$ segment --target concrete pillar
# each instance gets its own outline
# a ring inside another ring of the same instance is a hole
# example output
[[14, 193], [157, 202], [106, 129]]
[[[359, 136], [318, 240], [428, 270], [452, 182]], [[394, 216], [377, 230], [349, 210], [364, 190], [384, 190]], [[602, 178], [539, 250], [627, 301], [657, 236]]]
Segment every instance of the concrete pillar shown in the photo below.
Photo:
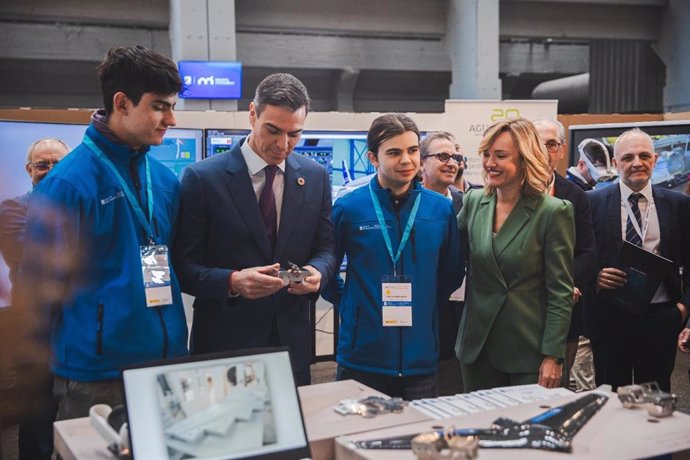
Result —
[[448, 0], [447, 28], [446, 41], [451, 62], [452, 80], [450, 87], [450, 99], [501, 99], [501, 82], [499, 78], [499, 0]]
[[666, 81], [663, 98], [663, 107], [665, 112], [679, 112], [690, 111], [690, 45], [690, 29], [688, 25], [690, 18], [690, 10], [686, 0], [670, 0], [667, 6], [663, 17], [658, 41], [656, 45], [656, 51], [666, 66]]
[[[235, 0], [170, 0], [170, 36], [173, 60], [200, 60], [231, 61], [236, 60]], [[237, 110], [237, 100], [205, 100], [179, 99], [177, 109], [194, 110]]]

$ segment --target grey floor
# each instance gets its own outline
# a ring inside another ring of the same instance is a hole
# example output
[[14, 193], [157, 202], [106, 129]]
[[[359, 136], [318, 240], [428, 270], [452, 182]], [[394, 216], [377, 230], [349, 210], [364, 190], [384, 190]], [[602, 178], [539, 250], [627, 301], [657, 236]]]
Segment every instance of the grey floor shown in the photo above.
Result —
[[[688, 369], [690, 369], [690, 355], [688, 355], [678, 352], [676, 362], [676, 366], [672, 378], [672, 391], [678, 396], [678, 408], [684, 412], [690, 414], [690, 381], [688, 377]], [[18, 458], [17, 449], [17, 431], [16, 427], [8, 427], [2, 430], [0, 460], [14, 460]], [[335, 380], [335, 363], [331, 362], [324, 362], [313, 365], [311, 369], [312, 379], [313, 384], [330, 382]]]

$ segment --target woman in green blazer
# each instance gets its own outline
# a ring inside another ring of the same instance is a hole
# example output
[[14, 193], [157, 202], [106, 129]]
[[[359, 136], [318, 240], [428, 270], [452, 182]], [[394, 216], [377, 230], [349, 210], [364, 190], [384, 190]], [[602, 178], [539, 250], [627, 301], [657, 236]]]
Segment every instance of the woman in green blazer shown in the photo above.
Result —
[[572, 205], [566, 201], [554, 198], [548, 193], [552, 176], [548, 169], [547, 155], [531, 122], [522, 118], [497, 122], [486, 130], [479, 149], [482, 161], [485, 190], [472, 190], [465, 195], [463, 207], [458, 219], [464, 242], [468, 245], [469, 263], [465, 309], [456, 345], [456, 353], [461, 363], [465, 391], [512, 385], [535, 383], [551, 388], [559, 385], [573, 301], [574, 218]]

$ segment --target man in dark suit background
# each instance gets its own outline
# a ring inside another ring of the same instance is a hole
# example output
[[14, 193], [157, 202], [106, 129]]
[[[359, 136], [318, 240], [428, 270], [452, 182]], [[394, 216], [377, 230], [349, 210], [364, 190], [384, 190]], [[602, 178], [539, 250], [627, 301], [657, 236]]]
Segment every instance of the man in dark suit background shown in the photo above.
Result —
[[[595, 306], [597, 330], [593, 342], [597, 384], [610, 384], [615, 388], [633, 383], [633, 374], [635, 383], [657, 381], [663, 391], [670, 391], [670, 378], [675, 362], [676, 343], [682, 326], [688, 318], [688, 307], [690, 300], [690, 269], [680, 273], [681, 267], [690, 267], [690, 197], [651, 184], [651, 177], [657, 158], [652, 139], [638, 128], [621, 133], [614, 146], [614, 164], [620, 174], [620, 183], [589, 193], [598, 254], [597, 297]], [[625, 288], [626, 273], [611, 266], [624, 239], [673, 261], [673, 269], [667, 273], [646, 310], [639, 316], [611, 306], [611, 289]]]
[[[452, 203], [455, 215], [459, 214], [462, 208], [463, 192], [452, 187], [461, 167], [464, 168], [465, 160], [457, 140], [451, 133], [444, 131], [429, 133], [420, 144], [421, 172], [424, 187], [446, 196]], [[464, 304], [464, 285], [452, 294], [449, 301], [440, 304], [439, 319], [439, 350], [438, 385], [439, 395], [450, 395], [463, 393], [462, 380], [459, 361], [455, 356], [454, 347], [461, 318]]]
[[[309, 302], [316, 300], [321, 287], [333, 274], [336, 268], [331, 211], [331, 187], [327, 171], [314, 161], [291, 153], [301, 136], [310, 103], [306, 87], [290, 74], [274, 74], [265, 78], [257, 87], [255, 97], [249, 106], [249, 118], [252, 131], [248, 138], [229, 151], [212, 157], [187, 168], [182, 180], [182, 198], [174, 258], [183, 291], [195, 296], [191, 341], [192, 354], [264, 346], [289, 346], [298, 385], [310, 383], [309, 367], [312, 353], [309, 308]], [[277, 274], [280, 268], [287, 268], [290, 261], [312, 272], [302, 283], [290, 282], [287, 290]]]
[[[534, 122], [549, 157], [549, 166], [554, 177], [549, 190], [552, 196], [566, 200], [573, 204], [575, 213], [575, 234], [574, 277], [575, 288], [573, 295], [575, 303], [572, 312], [571, 322], [566, 341], [566, 356], [564, 366], [564, 384], [568, 386], [570, 373], [575, 360], [584, 326], [582, 295], [586, 286], [592, 282], [596, 273], [596, 248], [592, 225], [590, 207], [585, 192], [581, 188], [559, 175], [556, 171], [556, 167], [559, 161], [564, 158], [566, 150], [565, 129], [560, 122], [552, 120], [538, 120]], [[583, 369], [585, 379], [593, 383], [593, 369]], [[589, 343], [584, 338], [582, 346], [586, 349]]]

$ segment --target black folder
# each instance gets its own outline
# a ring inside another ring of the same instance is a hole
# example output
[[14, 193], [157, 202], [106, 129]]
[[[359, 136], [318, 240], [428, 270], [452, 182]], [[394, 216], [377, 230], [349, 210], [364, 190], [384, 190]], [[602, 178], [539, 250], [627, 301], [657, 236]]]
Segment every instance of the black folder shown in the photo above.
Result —
[[613, 267], [626, 272], [627, 282], [620, 288], [608, 291], [611, 300], [614, 306], [620, 309], [639, 316], [645, 312], [660, 284], [673, 268], [673, 261], [657, 255], [629, 242], [624, 241], [616, 257]]

